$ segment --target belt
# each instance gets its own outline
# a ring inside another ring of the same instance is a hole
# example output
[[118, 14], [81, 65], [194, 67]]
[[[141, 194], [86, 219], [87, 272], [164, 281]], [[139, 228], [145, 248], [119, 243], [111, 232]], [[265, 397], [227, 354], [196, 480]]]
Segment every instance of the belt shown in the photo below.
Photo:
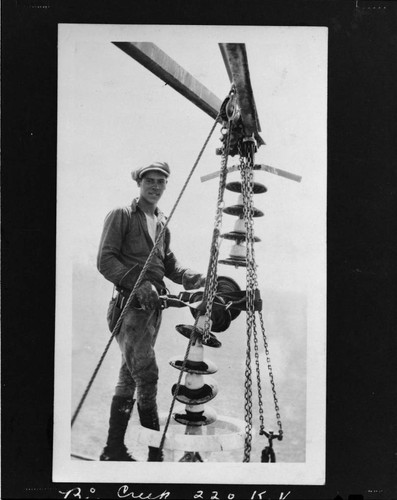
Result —
[[[132, 291], [132, 289], [128, 289], [123, 287], [117, 286], [116, 285], [116, 289], [123, 297], [128, 298], [130, 295]], [[154, 284], [155, 287], [159, 295], [165, 295], [169, 292], [168, 291], [165, 287], [159, 287]]]

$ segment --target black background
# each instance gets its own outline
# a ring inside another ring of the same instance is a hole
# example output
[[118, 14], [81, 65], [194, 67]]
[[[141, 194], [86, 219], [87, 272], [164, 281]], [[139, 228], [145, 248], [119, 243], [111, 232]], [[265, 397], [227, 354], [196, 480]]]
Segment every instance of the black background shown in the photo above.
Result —
[[62, 498], [59, 493], [79, 485], [83, 490], [81, 498], [116, 498], [118, 484], [52, 484], [52, 461], [53, 390], [55, 306], [57, 78], [57, 23], [265, 25], [328, 26], [329, 30], [328, 175], [328, 285], [327, 430], [326, 484], [322, 486], [226, 485], [131, 485], [131, 490], [145, 498], [153, 498], [166, 489], [170, 499], [190, 499], [200, 488], [209, 500], [215, 490], [221, 500], [234, 493], [234, 499], [247, 499], [256, 491], [267, 491], [263, 498], [276, 499], [290, 491], [288, 499], [397, 499], [396, 436], [396, 384], [393, 359], [395, 351], [396, 209], [397, 137], [395, 127], [397, 112], [397, 3], [392, 1], [293, 1], [271, 2], [147, 1], [143, 3], [110, 1], [13, 0], [2, 4], [2, 378], [2, 498]]

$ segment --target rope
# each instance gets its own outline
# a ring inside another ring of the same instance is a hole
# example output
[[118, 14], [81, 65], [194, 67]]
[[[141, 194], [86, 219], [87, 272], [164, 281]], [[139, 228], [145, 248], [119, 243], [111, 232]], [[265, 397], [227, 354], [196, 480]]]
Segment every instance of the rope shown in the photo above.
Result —
[[72, 427], [81, 409], [105, 357], [114, 338], [117, 334], [129, 306], [136, 294], [136, 292], [142, 281], [152, 259], [159, 245], [163, 235], [170, 221], [197, 166], [208, 143], [214, 131], [219, 119], [221, 111], [220, 111], [217, 116], [192, 168], [170, 213], [164, 225], [157, 238], [153, 247], [137, 280], [133, 289], [130, 294], [118, 320], [111, 334], [111, 336], [99, 361], [87, 386], [78, 404], [71, 421], [71, 425]]
[[112, 341], [116, 333], [117, 323], [107, 344], [103, 353], [98, 363], [88, 384], [85, 390], [75, 411], [71, 420], [71, 426], [72, 428], [80, 412], [85, 400], [94, 381], [101, 365], [110, 347]]

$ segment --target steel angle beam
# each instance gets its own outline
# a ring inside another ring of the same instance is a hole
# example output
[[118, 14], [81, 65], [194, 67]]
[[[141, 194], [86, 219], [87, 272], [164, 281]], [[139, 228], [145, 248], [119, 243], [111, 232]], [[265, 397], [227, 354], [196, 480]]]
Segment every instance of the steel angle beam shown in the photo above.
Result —
[[[283, 170], [263, 164], [255, 164], [253, 168], [256, 170], [262, 170], [296, 182], [301, 182], [302, 176], [297, 175], [284, 170]], [[220, 170], [206, 175], [200, 178], [201, 182], [205, 182], [220, 176]], [[240, 170], [239, 169], [239, 165], [234, 165], [226, 168], [228, 173]]]
[[214, 119], [216, 118], [221, 107], [222, 101], [208, 89], [158, 47], [154, 44], [150, 42], [111, 42], [116, 46], [122, 50], [189, 100]]
[[245, 132], [249, 137], [253, 134], [259, 145], [265, 144], [263, 140], [258, 134], [261, 130], [253, 93], [250, 77], [247, 54], [245, 44], [233, 43], [220, 43], [219, 45], [221, 52], [229, 78], [230, 82], [234, 84], [237, 94], [237, 100], [240, 110], [241, 117]]

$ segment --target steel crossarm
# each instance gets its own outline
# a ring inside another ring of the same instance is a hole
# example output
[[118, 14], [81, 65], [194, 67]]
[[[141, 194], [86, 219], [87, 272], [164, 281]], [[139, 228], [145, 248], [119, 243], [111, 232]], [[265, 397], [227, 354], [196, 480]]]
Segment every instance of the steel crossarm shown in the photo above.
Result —
[[[302, 178], [301, 176], [267, 165], [263, 164], [257, 164], [253, 166], [253, 170], [262, 170], [296, 182], [301, 182]], [[205, 182], [220, 176], [220, 172], [218, 171], [212, 173], [205, 175], [200, 178], [201, 182]], [[239, 169], [239, 165], [234, 165], [226, 168], [228, 173], [240, 170]]]
[[222, 101], [208, 89], [158, 47], [154, 44], [150, 42], [111, 42], [116, 46], [122, 50], [189, 100], [214, 119], [218, 116]]
[[250, 76], [247, 56], [245, 44], [239, 43], [220, 43], [219, 45], [229, 78], [231, 83], [233, 83], [236, 89], [238, 105], [240, 109], [240, 113], [246, 136], [254, 136], [259, 146], [265, 144], [259, 133], [261, 130], [253, 93]]

